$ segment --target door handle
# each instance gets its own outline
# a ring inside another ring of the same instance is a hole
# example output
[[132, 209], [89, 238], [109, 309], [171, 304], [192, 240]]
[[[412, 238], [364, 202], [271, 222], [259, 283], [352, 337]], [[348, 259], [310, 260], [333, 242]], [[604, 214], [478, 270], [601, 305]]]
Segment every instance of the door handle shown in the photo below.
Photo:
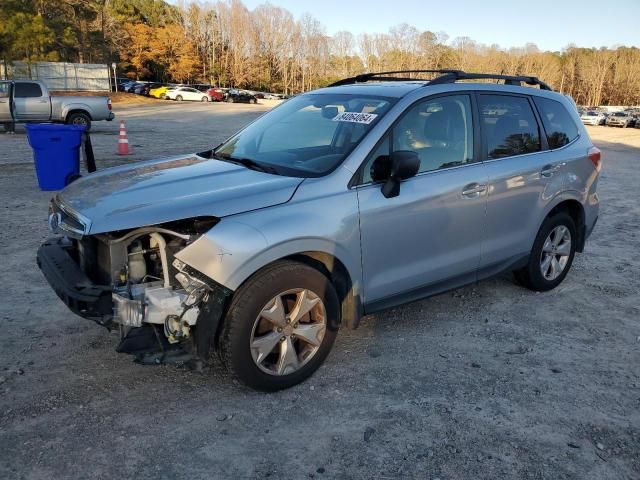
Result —
[[462, 195], [468, 198], [473, 198], [478, 197], [482, 193], [486, 191], [487, 186], [484, 184], [472, 183], [467, 185], [463, 188]]
[[558, 172], [561, 168], [563, 166], [566, 164], [565, 162], [554, 165], [548, 165], [544, 166], [540, 173], [542, 177], [548, 178], [552, 176], [553, 176], [554, 173]]

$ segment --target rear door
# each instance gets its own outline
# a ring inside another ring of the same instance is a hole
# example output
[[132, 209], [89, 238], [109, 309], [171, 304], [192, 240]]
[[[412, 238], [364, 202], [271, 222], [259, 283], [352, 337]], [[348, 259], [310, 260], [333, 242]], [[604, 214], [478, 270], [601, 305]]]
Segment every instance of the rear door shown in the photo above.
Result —
[[0, 123], [9, 123], [13, 121], [13, 83], [8, 81], [2, 81], [0, 84]]
[[486, 231], [482, 249], [481, 276], [487, 276], [507, 268], [512, 264], [524, 258], [529, 253], [538, 230], [541, 214], [547, 201], [563, 188], [562, 171], [564, 164], [561, 158], [550, 156], [547, 140], [530, 97], [525, 95], [505, 94], [478, 94], [478, 101], [483, 137], [483, 156], [489, 178]]
[[38, 83], [30, 82], [25, 82], [15, 81], [15, 114], [16, 118], [22, 121], [45, 121], [50, 119], [51, 109], [50, 99], [48, 96], [44, 97], [42, 89]]

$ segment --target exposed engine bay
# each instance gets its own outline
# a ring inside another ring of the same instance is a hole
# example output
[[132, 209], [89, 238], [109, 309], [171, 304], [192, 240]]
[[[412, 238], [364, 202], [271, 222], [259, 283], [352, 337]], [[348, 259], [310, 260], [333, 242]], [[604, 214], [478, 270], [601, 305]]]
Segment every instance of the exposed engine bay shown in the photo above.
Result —
[[157, 336], [161, 331], [169, 344], [182, 343], [193, 336], [194, 329], [200, 318], [204, 305], [209, 302], [216, 286], [214, 282], [175, 258], [175, 254], [187, 246], [218, 221], [214, 217], [187, 220], [166, 225], [139, 228], [130, 231], [86, 236], [74, 240], [76, 260], [80, 268], [93, 283], [111, 287], [113, 314], [108, 326], [119, 326], [123, 340], [131, 330], [153, 325], [153, 334]]

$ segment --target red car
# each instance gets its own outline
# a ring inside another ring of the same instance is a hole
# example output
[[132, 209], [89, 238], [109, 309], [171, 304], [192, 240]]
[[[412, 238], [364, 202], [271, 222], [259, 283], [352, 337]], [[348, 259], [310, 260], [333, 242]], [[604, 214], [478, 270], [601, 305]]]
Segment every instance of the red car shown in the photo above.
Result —
[[225, 92], [223, 89], [217, 88], [211, 88], [206, 91], [206, 93], [209, 97], [210, 101], [215, 101], [220, 102], [224, 101], [225, 97]]

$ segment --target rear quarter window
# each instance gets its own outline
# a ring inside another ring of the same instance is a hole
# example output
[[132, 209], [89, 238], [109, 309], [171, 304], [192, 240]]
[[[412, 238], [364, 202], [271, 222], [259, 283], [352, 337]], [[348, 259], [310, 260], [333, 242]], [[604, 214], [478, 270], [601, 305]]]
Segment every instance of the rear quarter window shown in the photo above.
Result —
[[15, 82], [15, 96], [18, 98], [41, 97], [42, 93], [41, 87], [36, 83], [25, 83]]
[[[572, 117], [563, 104], [557, 101], [540, 97], [534, 97], [533, 100], [540, 114], [547, 138], [550, 149], [557, 149], [573, 141], [578, 135], [578, 129]], [[591, 116], [596, 114], [590, 112]]]

